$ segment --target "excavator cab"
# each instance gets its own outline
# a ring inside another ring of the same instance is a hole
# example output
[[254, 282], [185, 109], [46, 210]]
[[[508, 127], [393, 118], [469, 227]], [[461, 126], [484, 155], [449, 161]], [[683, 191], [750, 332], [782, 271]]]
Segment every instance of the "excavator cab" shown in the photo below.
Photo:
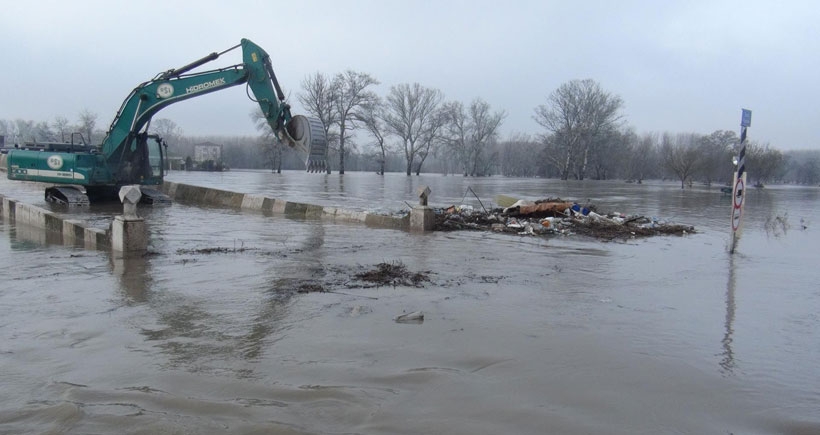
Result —
[[152, 139], [149, 135], [149, 139], [147, 144], [149, 167], [149, 177], [153, 178], [157, 178], [161, 181], [164, 176], [164, 170], [166, 166], [165, 161], [165, 152], [167, 149], [167, 144], [158, 136], [154, 135]]
[[145, 185], [157, 185], [162, 184], [164, 172], [164, 142], [158, 135], [141, 133], [134, 138], [129, 145], [122, 147], [121, 154], [117, 159], [119, 164], [117, 172], [117, 184], [122, 185], [136, 184]]

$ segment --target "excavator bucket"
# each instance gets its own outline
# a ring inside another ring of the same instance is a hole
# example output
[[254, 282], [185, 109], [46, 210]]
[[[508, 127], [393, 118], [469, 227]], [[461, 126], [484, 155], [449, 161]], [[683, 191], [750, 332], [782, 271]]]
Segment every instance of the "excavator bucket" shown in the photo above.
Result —
[[326, 170], [328, 166], [328, 143], [325, 130], [322, 122], [318, 119], [295, 114], [286, 126], [286, 132], [289, 137], [291, 144], [306, 152], [307, 156], [306, 163], [306, 168], [308, 172], [322, 172]]

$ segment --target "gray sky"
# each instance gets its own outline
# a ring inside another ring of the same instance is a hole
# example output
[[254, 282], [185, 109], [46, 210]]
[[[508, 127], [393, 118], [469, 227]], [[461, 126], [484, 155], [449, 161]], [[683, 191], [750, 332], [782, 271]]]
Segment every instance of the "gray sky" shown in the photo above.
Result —
[[[494, 1], [243, 1], [122, 1], [4, 0], [0, 13], [1, 80], [0, 119], [52, 120], [61, 115], [76, 123], [78, 113], [85, 108], [99, 115], [97, 125], [105, 130], [132, 87], [163, 71], [237, 44], [245, 36], [270, 53], [279, 81], [294, 102], [304, 76], [320, 71], [331, 74], [349, 69], [369, 73], [382, 82], [376, 91], [384, 96], [391, 85], [414, 82], [442, 90], [448, 100], [470, 101], [479, 96], [507, 114], [502, 134], [543, 132], [531, 115], [553, 90], [569, 80], [590, 78], [625, 101], [624, 118], [638, 132], [711, 132], [718, 129], [739, 131], [741, 107], [754, 111], [749, 138], [783, 149], [820, 149], [820, 86], [817, 82], [820, 72], [820, 2], [812, 1]], [[254, 107], [242, 86], [173, 105], [154, 117], [172, 119], [189, 135], [223, 135], [256, 134], [249, 115]], [[215, 67], [238, 63], [242, 55], [237, 50], [210, 64]], [[303, 113], [295, 103], [293, 113]]]

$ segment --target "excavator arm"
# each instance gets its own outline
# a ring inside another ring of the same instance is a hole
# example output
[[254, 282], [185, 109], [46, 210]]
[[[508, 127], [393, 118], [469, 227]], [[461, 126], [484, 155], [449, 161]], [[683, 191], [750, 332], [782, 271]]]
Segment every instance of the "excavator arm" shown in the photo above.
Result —
[[[327, 141], [321, 121], [303, 116], [292, 116], [288, 105], [274, 73], [269, 55], [260, 47], [247, 39], [242, 39], [240, 44], [221, 53], [213, 53], [183, 67], [167, 71], [134, 89], [121, 106], [103, 142], [101, 151], [113, 174], [121, 173], [121, 168], [128, 163], [124, 156], [129, 153], [128, 149], [139, 146], [137, 139], [157, 112], [174, 103], [242, 84], [247, 84], [250, 97], [258, 103], [269, 125], [279, 140], [306, 153], [306, 166], [309, 171], [323, 171], [327, 164]], [[215, 59], [223, 54], [241, 46], [243, 54], [243, 63], [215, 70], [193, 73], [188, 72]]]

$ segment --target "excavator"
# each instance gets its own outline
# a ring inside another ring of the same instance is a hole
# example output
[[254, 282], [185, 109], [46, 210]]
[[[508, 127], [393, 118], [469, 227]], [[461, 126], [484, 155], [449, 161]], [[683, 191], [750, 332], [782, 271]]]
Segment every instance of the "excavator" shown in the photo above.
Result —
[[[40, 143], [9, 151], [7, 158], [8, 179], [49, 183], [55, 185], [46, 189], [45, 197], [47, 201], [70, 205], [86, 205], [116, 198], [120, 186], [140, 184], [144, 203], [170, 203], [169, 198], [155, 188], [163, 183], [167, 146], [160, 136], [148, 133], [152, 117], [163, 108], [175, 103], [246, 83], [249, 98], [258, 103], [265, 118], [278, 140], [307, 154], [306, 167], [309, 172], [322, 172], [327, 166], [327, 137], [322, 123], [319, 119], [298, 115], [291, 115], [289, 106], [274, 73], [270, 57], [263, 49], [248, 39], [242, 39], [240, 43], [219, 53], [215, 52], [184, 66], [159, 73], [152, 79], [135, 87], [122, 104], [100, 145], [88, 145], [80, 136], [76, 142], [73, 134], [70, 143]], [[242, 63], [207, 71], [190, 72], [240, 46], [242, 50]]]

